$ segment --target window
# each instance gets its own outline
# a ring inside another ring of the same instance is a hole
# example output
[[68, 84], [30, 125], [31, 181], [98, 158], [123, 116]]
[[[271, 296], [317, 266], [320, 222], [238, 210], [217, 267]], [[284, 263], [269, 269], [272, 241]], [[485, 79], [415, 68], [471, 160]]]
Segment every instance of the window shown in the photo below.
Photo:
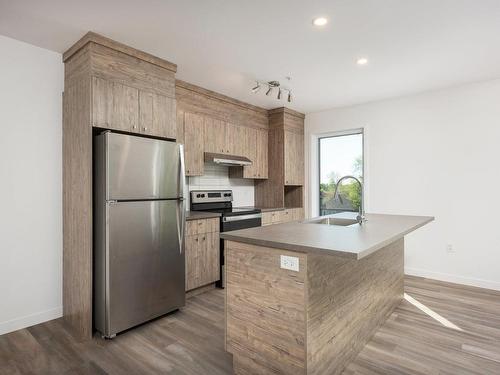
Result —
[[334, 213], [349, 211], [358, 212], [361, 202], [361, 190], [359, 185], [355, 180], [351, 179], [344, 180], [339, 187], [337, 196], [334, 197], [335, 189], [338, 181], [342, 176], [350, 175], [359, 178], [363, 184], [363, 133], [361, 129], [357, 131], [319, 138], [319, 190], [319, 211], [320, 215], [326, 215]]

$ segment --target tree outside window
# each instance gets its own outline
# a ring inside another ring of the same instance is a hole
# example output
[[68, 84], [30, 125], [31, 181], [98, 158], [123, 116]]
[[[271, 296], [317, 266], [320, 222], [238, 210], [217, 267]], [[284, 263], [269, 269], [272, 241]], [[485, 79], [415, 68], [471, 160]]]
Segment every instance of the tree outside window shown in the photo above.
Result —
[[337, 182], [342, 177], [346, 175], [352, 175], [358, 178], [363, 184], [363, 135], [362, 132], [319, 138], [319, 145], [320, 192], [320, 215], [325, 215], [347, 211], [358, 212], [361, 202], [361, 190], [359, 185], [353, 180], [347, 180], [343, 181], [338, 191], [337, 197], [333, 198]]

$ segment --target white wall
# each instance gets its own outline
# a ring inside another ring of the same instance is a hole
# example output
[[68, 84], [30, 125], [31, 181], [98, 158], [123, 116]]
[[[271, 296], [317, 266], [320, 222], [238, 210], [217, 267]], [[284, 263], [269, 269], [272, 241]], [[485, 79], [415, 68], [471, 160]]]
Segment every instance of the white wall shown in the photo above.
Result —
[[[498, 196], [500, 192], [500, 124], [500, 79], [431, 93], [308, 114], [306, 118], [306, 150], [308, 213], [317, 215], [317, 155], [316, 136], [322, 133], [363, 127], [365, 131], [366, 188], [367, 212], [436, 216], [436, 221], [407, 236], [405, 261], [407, 273], [500, 290], [500, 206]], [[446, 251], [447, 244], [451, 244], [456, 251], [452, 253]]]
[[[228, 167], [224, 166], [220, 166], [212, 163], [205, 163], [204, 174], [203, 176], [188, 177], [188, 190], [222, 190], [224, 189], [233, 190], [233, 207], [254, 206], [254, 181], [251, 179], [244, 179], [228, 178]], [[187, 207], [189, 208], [189, 201], [188, 199]]]
[[62, 312], [62, 199], [61, 155], [62, 117], [63, 65], [59, 54], [11, 39], [0, 36], [0, 112], [1, 116], [0, 151], [0, 195], [1, 199], [0, 222], [0, 334], [61, 316]]

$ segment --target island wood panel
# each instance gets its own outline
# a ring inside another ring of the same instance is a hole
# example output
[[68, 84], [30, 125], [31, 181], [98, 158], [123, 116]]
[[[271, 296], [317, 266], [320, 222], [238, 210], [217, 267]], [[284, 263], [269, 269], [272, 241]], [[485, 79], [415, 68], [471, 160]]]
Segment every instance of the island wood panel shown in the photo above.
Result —
[[[284, 251], [234, 242], [225, 241], [226, 303], [226, 340], [227, 350], [233, 354], [234, 370], [236, 374], [306, 374], [306, 313], [305, 309], [307, 264], [305, 254]], [[279, 268], [281, 254], [299, 257], [300, 271], [296, 272]]]
[[204, 143], [204, 120], [203, 116], [193, 113], [185, 112], [184, 121], [184, 141], [185, 165], [186, 175], [189, 176], [203, 175], [204, 171], [204, 155], [203, 151]]
[[[226, 349], [232, 353], [235, 373], [284, 374], [340, 374], [348, 363], [352, 361], [396, 307], [400, 304], [403, 296], [403, 261], [404, 242], [401, 238], [367, 257], [359, 260], [342, 257], [312, 253], [289, 252], [285, 250], [247, 244], [226, 240], [225, 246], [226, 252]], [[299, 272], [282, 269], [280, 263], [280, 255], [287, 255], [299, 258]]]
[[307, 277], [308, 293], [307, 350], [308, 374], [341, 374], [345, 366], [352, 361], [392, 312], [402, 302], [404, 285], [404, 240], [400, 239], [365, 258], [358, 260], [340, 257], [308, 254], [307, 259], [308, 272]]
[[92, 338], [92, 150], [91, 103], [91, 81], [89, 76], [85, 79], [73, 80], [71, 86], [65, 86], [63, 97], [63, 264], [63, 312], [64, 318], [73, 329], [77, 336], [88, 338]]

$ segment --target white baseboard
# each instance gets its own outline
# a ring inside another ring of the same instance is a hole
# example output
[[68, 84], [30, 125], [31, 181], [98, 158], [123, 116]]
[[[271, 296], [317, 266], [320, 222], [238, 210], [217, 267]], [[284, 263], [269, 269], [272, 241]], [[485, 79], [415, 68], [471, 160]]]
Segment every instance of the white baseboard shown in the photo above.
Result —
[[409, 275], [422, 277], [448, 282], [483, 288], [488, 289], [496, 290], [500, 291], [500, 282], [493, 281], [473, 278], [454, 275], [450, 274], [440, 273], [415, 268], [405, 267], [405, 274]]
[[31, 326], [51, 320], [58, 318], [62, 316], [62, 307], [58, 307], [56, 308], [32, 314], [22, 317], [10, 320], [4, 322], [0, 322], [0, 335], [1, 335]]

